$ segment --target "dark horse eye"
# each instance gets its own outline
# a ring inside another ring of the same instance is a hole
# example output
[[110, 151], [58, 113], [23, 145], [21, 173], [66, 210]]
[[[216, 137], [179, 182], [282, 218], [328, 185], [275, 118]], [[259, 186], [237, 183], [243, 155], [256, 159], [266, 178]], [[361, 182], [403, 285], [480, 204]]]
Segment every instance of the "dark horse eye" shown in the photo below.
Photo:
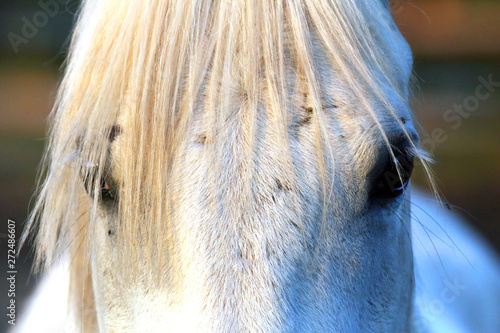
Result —
[[412, 154], [406, 149], [401, 150], [397, 148], [393, 150], [394, 157], [390, 156], [383, 172], [375, 182], [372, 191], [372, 195], [381, 198], [394, 198], [402, 194], [408, 186], [414, 167], [414, 159]]
[[107, 181], [103, 178], [101, 178], [100, 183], [101, 200], [105, 201], [106, 200], [114, 200], [115, 198], [115, 191], [111, 189], [111, 188]]
[[104, 175], [99, 179], [97, 181], [97, 169], [95, 173], [91, 173], [84, 178], [84, 185], [85, 189], [89, 195], [93, 197], [95, 183], [98, 181], [98, 187], [101, 201], [105, 202], [106, 201], [110, 201], [115, 200], [116, 196], [116, 190], [114, 182], [108, 180], [106, 175]]

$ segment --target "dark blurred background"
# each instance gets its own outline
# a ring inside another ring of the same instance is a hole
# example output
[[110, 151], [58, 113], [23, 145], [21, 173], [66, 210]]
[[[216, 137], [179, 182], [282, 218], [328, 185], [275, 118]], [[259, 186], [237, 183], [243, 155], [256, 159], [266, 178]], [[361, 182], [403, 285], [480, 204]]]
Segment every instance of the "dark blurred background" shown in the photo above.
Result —
[[[390, 7], [403, 34], [408, 40], [415, 54], [415, 71], [419, 84], [414, 105], [415, 113], [429, 137], [424, 139], [424, 146], [433, 153], [437, 162], [434, 167], [439, 186], [447, 201], [459, 209], [496, 249], [500, 251], [500, 114], [498, 109], [500, 105], [500, 1], [456, 0], [429, 1], [425, 0], [395, 0]], [[6, 278], [7, 266], [6, 228], [8, 219], [16, 221], [18, 238], [28, 212], [30, 199], [35, 188], [35, 177], [45, 142], [46, 121], [61, 73], [61, 67], [67, 53], [68, 39], [79, 0], [0, 0], [0, 268], [0, 310], [8, 305]], [[37, 281], [36, 277], [29, 277], [31, 263], [30, 248], [25, 246], [17, 262], [17, 315], [22, 312], [25, 297]], [[476, 97], [476, 90], [486, 80], [498, 82], [497, 86], [479, 88], [484, 96]], [[415, 183], [426, 187], [425, 177], [418, 171]], [[0, 332], [8, 326], [2, 309], [0, 316]]]

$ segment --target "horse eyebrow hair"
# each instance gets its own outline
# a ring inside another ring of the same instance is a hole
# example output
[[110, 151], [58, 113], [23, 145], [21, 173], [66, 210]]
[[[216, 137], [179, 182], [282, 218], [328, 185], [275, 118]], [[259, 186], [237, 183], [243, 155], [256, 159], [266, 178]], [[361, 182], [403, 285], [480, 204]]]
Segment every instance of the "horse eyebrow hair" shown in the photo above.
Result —
[[113, 125], [110, 130], [109, 136], [109, 140], [111, 144], [122, 132], [122, 128], [118, 125]]

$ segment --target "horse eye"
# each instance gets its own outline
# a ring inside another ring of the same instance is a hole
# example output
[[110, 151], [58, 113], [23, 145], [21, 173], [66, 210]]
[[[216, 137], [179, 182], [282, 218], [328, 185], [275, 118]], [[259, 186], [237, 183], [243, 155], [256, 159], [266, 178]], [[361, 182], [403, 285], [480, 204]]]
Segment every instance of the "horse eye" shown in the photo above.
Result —
[[114, 200], [116, 196], [116, 194], [114, 190], [113, 190], [105, 179], [106, 178], [101, 178], [100, 183], [101, 200], [105, 201], [108, 200]]
[[394, 159], [391, 155], [386, 165], [382, 175], [377, 178], [372, 189], [372, 195], [381, 198], [393, 198], [397, 197], [403, 193], [407, 187], [410, 181], [414, 166], [414, 159], [412, 154], [406, 149], [403, 150], [393, 149]]
[[85, 176], [83, 180], [85, 189], [88, 194], [93, 198], [94, 188], [94, 184], [98, 181], [98, 187], [100, 196], [99, 199], [104, 202], [108, 202], [116, 199], [117, 195], [116, 187], [113, 181], [107, 175], [103, 175], [100, 179], [96, 179], [97, 177], [97, 169], [95, 173], [90, 173], [89, 175]]

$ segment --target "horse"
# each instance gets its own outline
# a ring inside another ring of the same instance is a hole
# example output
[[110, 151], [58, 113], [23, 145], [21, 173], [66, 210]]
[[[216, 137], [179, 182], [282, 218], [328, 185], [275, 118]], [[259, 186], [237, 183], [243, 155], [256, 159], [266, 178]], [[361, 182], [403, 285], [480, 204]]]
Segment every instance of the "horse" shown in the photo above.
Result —
[[36, 231], [36, 268], [47, 269], [61, 261], [63, 268], [53, 268], [53, 280], [69, 288], [59, 299], [69, 298], [66, 330], [80, 332], [416, 332], [424, 329], [416, 299], [412, 235], [412, 202], [409, 184], [415, 158], [428, 171], [429, 156], [418, 146], [419, 139], [409, 104], [413, 61], [410, 48], [392, 20], [388, 1], [358, 0], [233, 0], [160, 0], [140, 1], [84, 0], [75, 28], [66, 68], [51, 117], [52, 123], [40, 190], [24, 239]]

